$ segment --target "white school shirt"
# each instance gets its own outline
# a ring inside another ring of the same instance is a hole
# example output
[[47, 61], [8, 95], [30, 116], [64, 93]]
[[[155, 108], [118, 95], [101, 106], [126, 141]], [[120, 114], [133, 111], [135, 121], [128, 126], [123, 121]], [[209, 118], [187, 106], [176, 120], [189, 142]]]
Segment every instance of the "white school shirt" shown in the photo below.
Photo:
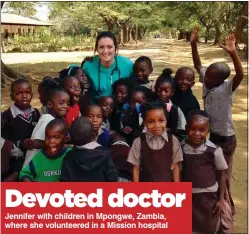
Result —
[[[181, 109], [179, 109], [181, 108], [177, 106], [178, 113], [178, 117], [177, 128], [179, 130], [185, 130], [186, 122], [186, 120], [184, 115]], [[173, 105], [172, 101], [170, 99], [168, 104]]]
[[[33, 131], [31, 137], [32, 140], [36, 139], [39, 140], [45, 140], [45, 130], [47, 125], [51, 120], [56, 119], [50, 114], [43, 114], [40, 118]], [[26, 156], [25, 159], [23, 166], [23, 168], [30, 162], [35, 154], [41, 150], [42, 149], [33, 149], [31, 150], [27, 150]]]
[[210, 89], [208, 89], [204, 83], [204, 79], [207, 68], [202, 67], [200, 71], [200, 82], [203, 83], [203, 93], [204, 109], [208, 114], [210, 118], [210, 132], [222, 136], [230, 136], [235, 135], [235, 132], [232, 119], [232, 115], [233, 93], [232, 88], [233, 84], [233, 80], [225, 80], [224, 83], [217, 87]]

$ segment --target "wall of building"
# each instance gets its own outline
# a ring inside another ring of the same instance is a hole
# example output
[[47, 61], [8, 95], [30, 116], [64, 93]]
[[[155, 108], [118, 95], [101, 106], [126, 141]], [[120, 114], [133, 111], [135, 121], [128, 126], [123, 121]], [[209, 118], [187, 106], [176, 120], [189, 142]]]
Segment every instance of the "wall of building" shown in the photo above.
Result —
[[38, 26], [22, 25], [1, 25], [1, 35], [2, 39], [6, 39], [7, 35], [9, 37], [14, 37], [15, 34], [22, 35], [33, 34], [42, 26]]

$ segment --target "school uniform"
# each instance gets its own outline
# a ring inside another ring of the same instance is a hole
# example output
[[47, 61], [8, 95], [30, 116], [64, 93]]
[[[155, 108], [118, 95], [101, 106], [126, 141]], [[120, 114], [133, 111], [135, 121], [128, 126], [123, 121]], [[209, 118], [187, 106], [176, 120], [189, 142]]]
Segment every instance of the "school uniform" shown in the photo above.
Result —
[[118, 141], [114, 143], [110, 147], [112, 159], [117, 169], [118, 169], [119, 175], [118, 181], [121, 182], [128, 182], [132, 180], [132, 166], [131, 164], [127, 162], [128, 155], [129, 153], [130, 147], [126, 142], [122, 141]]
[[210, 89], [207, 88], [204, 82], [205, 73], [207, 68], [202, 67], [200, 71], [200, 80], [203, 84], [203, 91], [204, 109], [208, 114], [210, 118], [210, 140], [214, 143], [218, 145], [222, 148], [226, 161], [228, 165], [228, 170], [226, 170], [226, 181], [234, 215], [235, 213], [235, 209], [230, 189], [231, 187], [232, 169], [233, 157], [237, 144], [232, 118], [232, 114], [233, 96], [234, 92], [232, 89], [233, 84], [233, 80], [225, 80], [224, 83], [217, 87]]
[[[179, 130], [185, 130], [186, 122], [185, 116], [184, 115], [182, 111], [179, 107], [179, 106], [174, 105], [170, 99], [168, 103], [166, 103], [167, 112], [168, 111], [169, 113], [169, 117], [171, 112], [173, 113], [174, 111], [174, 109], [176, 109], [176, 113], [170, 120], [169, 118], [169, 121], [172, 121], [172, 119], [175, 115], [176, 120], [177, 118], [176, 129]], [[170, 124], [169, 127], [170, 129]]]
[[[25, 155], [26, 151], [26, 149], [24, 149], [23, 142], [26, 139], [31, 137], [33, 130], [38, 122], [40, 117], [40, 112], [36, 109], [31, 107], [26, 110], [23, 111], [18, 108], [14, 103], [11, 107], [2, 114], [2, 120], [3, 126], [1, 130], [1, 134], [4, 139], [12, 141], [14, 145], [18, 148], [22, 150], [23, 155]], [[21, 170], [23, 162], [24, 162], [24, 157], [13, 157], [10, 159], [9, 174], [10, 174], [14, 172], [18, 172]]]
[[107, 119], [104, 119], [102, 123], [101, 128], [107, 130], [108, 131], [112, 130], [111, 129], [110, 121], [106, 118]]
[[[44, 141], [45, 139], [45, 130], [48, 123], [54, 119], [54, 117], [50, 114], [43, 114], [36, 125], [34, 129], [30, 138], [33, 140], [40, 140]], [[25, 159], [23, 166], [24, 167], [29, 163], [35, 154], [41, 150], [42, 149], [34, 149], [30, 150], [27, 150], [26, 156]]]
[[121, 112], [121, 118], [120, 122], [121, 128], [128, 126], [132, 129], [132, 132], [129, 134], [121, 133], [126, 136], [127, 141], [129, 145], [133, 145], [132, 144], [137, 135], [139, 134], [138, 131], [140, 131], [139, 125], [140, 127], [142, 123], [143, 122], [140, 111], [140, 104], [137, 103], [133, 109], [130, 104], [127, 103], [123, 105], [123, 108]]
[[177, 106], [181, 109], [186, 119], [188, 118], [188, 113], [192, 110], [200, 110], [200, 106], [198, 101], [194, 95], [191, 89], [190, 89], [183, 93], [176, 85], [176, 88], [173, 96], [171, 99], [172, 103]]
[[30, 138], [33, 130], [35, 127], [40, 117], [40, 115], [39, 110], [36, 109], [32, 107], [24, 111], [20, 110], [14, 103], [10, 108], [3, 112], [2, 116], [2, 120], [4, 124], [4, 125], [1, 130], [1, 135], [4, 139], [11, 140], [16, 146], [21, 148], [22, 150], [22, 141], [27, 138]]
[[179, 142], [175, 136], [171, 134], [164, 131], [161, 136], [154, 136], [147, 130], [142, 136], [134, 140], [133, 144], [129, 153], [127, 161], [136, 166], [140, 168], [140, 176], [139, 181], [156, 182], [168, 182], [172, 180], [172, 164], [183, 161], [183, 159], [181, 147]]
[[96, 138], [96, 142], [103, 146], [104, 148], [108, 148], [110, 145], [111, 137], [109, 131], [108, 131], [105, 129], [100, 128], [98, 131], [98, 134]]
[[134, 73], [130, 78], [134, 83], [134, 85], [142, 86], [146, 88], [151, 90], [153, 86], [153, 82], [150, 80], [147, 81], [149, 82], [142, 84], [141, 85], [138, 81], [138, 79], [136, 75]]
[[[216, 177], [217, 170], [226, 170], [228, 167], [224, 158], [223, 153], [221, 148], [214, 145], [211, 141], [207, 140], [205, 143], [196, 148], [191, 147], [186, 141], [182, 141], [181, 143], [183, 154], [183, 182], [192, 182], [192, 231], [195, 233], [214, 233], [218, 231], [222, 221], [220, 216], [214, 217], [213, 210], [218, 199], [218, 183]], [[232, 225], [232, 215], [230, 215], [230, 220], [226, 220]], [[232, 212], [230, 208], [230, 214]], [[230, 232], [232, 227], [230, 226]]]
[[118, 178], [118, 172], [111, 158], [111, 152], [105, 149], [100, 145], [96, 142], [91, 142], [87, 144], [82, 146], [76, 146], [69, 152], [67, 154], [63, 161], [62, 172], [60, 181], [63, 182], [117, 182]]
[[2, 177], [3, 179], [3, 175], [7, 172], [8, 172], [9, 167], [9, 163], [11, 156], [11, 151], [13, 147], [13, 143], [11, 141], [3, 139], [2, 137], [0, 142], [1, 144], [1, 171]]
[[122, 132], [120, 130], [123, 128], [121, 118], [122, 120], [123, 111], [123, 107], [126, 105], [128, 105], [127, 101], [126, 103], [119, 105], [118, 105], [114, 107], [112, 115], [110, 117], [110, 128], [113, 130], [117, 131], [117, 132], [122, 134]]
[[40, 110], [41, 115], [44, 114], [48, 114], [49, 112], [49, 110], [47, 106], [42, 106], [41, 108], [41, 112]]

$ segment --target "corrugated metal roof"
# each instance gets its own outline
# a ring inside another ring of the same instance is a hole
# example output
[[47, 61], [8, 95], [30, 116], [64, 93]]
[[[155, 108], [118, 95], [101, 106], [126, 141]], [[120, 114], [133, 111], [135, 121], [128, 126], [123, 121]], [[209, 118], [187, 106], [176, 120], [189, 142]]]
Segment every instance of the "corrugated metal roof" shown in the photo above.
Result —
[[14, 14], [6, 13], [1, 13], [1, 23], [3, 24], [7, 24], [30, 25], [50, 26], [54, 24], [52, 24], [47, 22], [42, 22], [44, 21], [37, 20], [22, 16]]

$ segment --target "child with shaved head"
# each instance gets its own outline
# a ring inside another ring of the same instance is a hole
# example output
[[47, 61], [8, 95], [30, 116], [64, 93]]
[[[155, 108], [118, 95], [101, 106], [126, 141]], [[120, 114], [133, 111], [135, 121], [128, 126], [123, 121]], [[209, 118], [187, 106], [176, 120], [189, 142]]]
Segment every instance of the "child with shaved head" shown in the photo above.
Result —
[[61, 181], [66, 182], [116, 182], [118, 179], [118, 172], [111, 158], [111, 152], [102, 146], [94, 140], [94, 128], [90, 120], [86, 117], [80, 117], [72, 123], [70, 130], [70, 139], [74, 146], [74, 148], [68, 153], [63, 162], [63, 166], [62, 170]]
[[[225, 200], [226, 187], [225, 178], [225, 171], [228, 167], [223, 154], [222, 149], [207, 139], [209, 132], [209, 128], [210, 122], [209, 117], [206, 112], [199, 110], [194, 110], [189, 113], [186, 129], [188, 138], [181, 143], [183, 154], [183, 182], [192, 182], [192, 229], [193, 233], [215, 233], [219, 230], [219, 226], [222, 220], [221, 219], [224, 208], [227, 204]], [[231, 206], [230, 208], [230, 219], [231, 217]]]
[[62, 162], [66, 154], [70, 149], [63, 147], [67, 140], [67, 129], [66, 124], [63, 119], [56, 118], [48, 123], [45, 130], [45, 147], [32, 158], [28, 165], [23, 168], [21, 172], [19, 177], [21, 181], [26, 182], [36, 181], [39, 182], [54, 182], [59, 181], [61, 173]]
[[203, 83], [203, 98], [205, 111], [207, 112], [210, 117], [210, 140], [222, 148], [228, 167], [226, 171], [226, 183], [228, 190], [231, 203], [233, 207], [233, 214], [235, 214], [235, 210], [230, 190], [231, 186], [232, 171], [233, 157], [237, 144], [232, 117], [233, 96], [240, 84], [244, 76], [243, 68], [239, 57], [236, 51], [236, 47], [235, 45], [236, 41], [234, 33], [231, 33], [227, 39], [225, 45], [220, 45], [230, 56], [234, 66], [235, 71], [235, 75], [232, 79], [228, 79], [230, 75], [230, 68], [225, 62], [216, 62], [207, 67], [208, 68], [202, 66], [197, 47], [197, 42], [198, 30], [196, 27], [192, 32], [190, 41], [192, 50], [192, 55], [195, 68], [200, 75], [200, 82]]

